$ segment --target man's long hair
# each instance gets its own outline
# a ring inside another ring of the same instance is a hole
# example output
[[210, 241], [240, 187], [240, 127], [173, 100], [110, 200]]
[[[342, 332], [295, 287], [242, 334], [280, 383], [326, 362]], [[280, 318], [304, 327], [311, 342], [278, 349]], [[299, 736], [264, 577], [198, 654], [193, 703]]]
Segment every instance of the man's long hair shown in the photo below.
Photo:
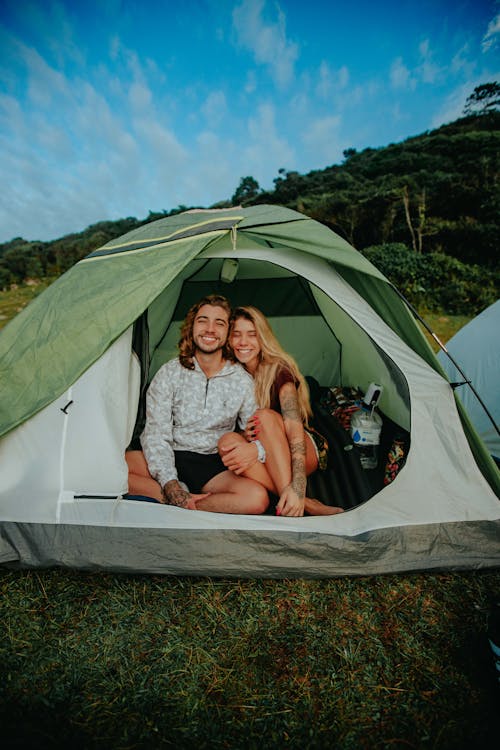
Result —
[[[181, 328], [181, 334], [178, 345], [179, 349], [179, 358], [181, 365], [187, 369], [193, 370], [194, 366], [193, 359], [196, 349], [193, 337], [193, 327], [194, 321], [201, 307], [205, 305], [218, 306], [222, 308], [227, 312], [228, 318], [228, 323], [231, 316], [231, 306], [228, 300], [222, 295], [212, 294], [205, 297], [191, 307], [186, 316]], [[222, 352], [223, 358], [233, 360], [234, 357], [226, 339]]]
[[231, 326], [240, 318], [250, 321], [255, 327], [261, 351], [259, 357], [259, 363], [254, 374], [255, 396], [259, 408], [270, 408], [272, 386], [280, 369], [284, 368], [290, 371], [297, 385], [298, 405], [303, 422], [307, 426], [308, 420], [312, 413], [310, 403], [308, 387], [293, 357], [284, 350], [275, 335], [267, 319], [260, 310], [252, 306], [242, 306], [234, 309], [231, 319]]

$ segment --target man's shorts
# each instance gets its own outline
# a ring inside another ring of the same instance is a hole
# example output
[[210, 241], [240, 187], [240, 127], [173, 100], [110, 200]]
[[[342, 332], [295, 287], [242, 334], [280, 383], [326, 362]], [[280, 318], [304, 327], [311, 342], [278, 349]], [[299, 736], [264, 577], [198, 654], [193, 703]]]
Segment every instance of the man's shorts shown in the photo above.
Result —
[[174, 451], [175, 459], [175, 463], [178, 475], [178, 479], [186, 484], [191, 493], [198, 494], [202, 492], [202, 488], [215, 476], [227, 470], [222, 461], [218, 453], [210, 454], [206, 455], [188, 451]]

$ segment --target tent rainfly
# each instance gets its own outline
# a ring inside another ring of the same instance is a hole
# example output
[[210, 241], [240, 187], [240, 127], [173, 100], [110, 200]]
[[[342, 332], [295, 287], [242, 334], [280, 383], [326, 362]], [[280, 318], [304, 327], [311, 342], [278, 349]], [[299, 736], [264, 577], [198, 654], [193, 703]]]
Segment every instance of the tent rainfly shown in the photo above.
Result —
[[[151, 222], [108, 243], [72, 267], [5, 327], [0, 336], [0, 562], [11, 567], [61, 566], [90, 570], [234, 577], [325, 577], [430, 570], [487, 568], [500, 565], [500, 475], [490, 455], [461, 408], [437, 360], [400, 296], [384, 276], [349, 244], [321, 224], [287, 208], [264, 206], [188, 212]], [[334, 516], [294, 518], [231, 515], [191, 511], [127, 498], [126, 449], [140, 432], [146, 387], [161, 364], [176, 355], [180, 324], [189, 306], [207, 293], [222, 292], [234, 304], [253, 304], [264, 311], [285, 348], [295, 356], [304, 375], [309, 376], [317, 415], [331, 440], [331, 465], [315, 489], [325, 502], [344, 504], [346, 512]], [[384, 386], [379, 406], [389, 443], [397, 432], [406, 439], [406, 462], [391, 484], [382, 483], [384, 456], [378, 470], [363, 470], [349, 437], [325, 409], [325, 398], [336, 387], [366, 389], [372, 381]], [[228, 258], [236, 275], [231, 282], [225, 271]]]
[[[444, 351], [439, 351], [438, 358], [451, 383], [460, 383], [457, 392], [475, 428], [498, 465], [500, 465], [500, 435], [497, 428], [500, 423], [500, 300], [497, 300], [456, 333], [446, 345], [446, 350], [452, 355], [453, 360], [448, 357]], [[453, 362], [455, 360], [480, 396], [481, 402], [463, 380], [462, 375]], [[481, 400], [486, 408], [484, 410]]]

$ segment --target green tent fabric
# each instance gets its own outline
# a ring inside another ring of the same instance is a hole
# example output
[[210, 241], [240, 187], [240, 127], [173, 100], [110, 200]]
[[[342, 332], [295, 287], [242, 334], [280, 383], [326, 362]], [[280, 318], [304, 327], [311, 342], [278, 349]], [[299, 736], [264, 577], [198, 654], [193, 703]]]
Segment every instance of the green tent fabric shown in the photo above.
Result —
[[[499, 565], [500, 475], [470, 423], [460, 420], [453, 393], [429, 345], [401, 297], [380, 272], [344, 240], [317, 221], [277, 205], [186, 212], [147, 224], [101, 247], [71, 268], [0, 332], [0, 530], [0, 560], [18, 565], [51, 565], [151, 572], [225, 575], [327, 575]], [[180, 323], [191, 302], [212, 291], [226, 294], [233, 304], [254, 304], [264, 310], [282, 343], [323, 390], [336, 385], [366, 387], [373, 380], [384, 385], [381, 406], [386, 422], [412, 436], [407, 461], [396, 481], [387, 487], [376, 486], [366, 495], [363, 482], [354, 483], [359, 496], [336, 520], [229, 517], [224, 514], [188, 513], [172, 508], [124, 500], [128, 486], [124, 451], [138, 428], [145, 388], [160, 365], [175, 355]], [[236, 279], [225, 283], [223, 269], [227, 258], [236, 265]], [[138, 539], [125, 556], [120, 544]], [[160, 539], [168, 546], [168, 554], [156, 548]]]

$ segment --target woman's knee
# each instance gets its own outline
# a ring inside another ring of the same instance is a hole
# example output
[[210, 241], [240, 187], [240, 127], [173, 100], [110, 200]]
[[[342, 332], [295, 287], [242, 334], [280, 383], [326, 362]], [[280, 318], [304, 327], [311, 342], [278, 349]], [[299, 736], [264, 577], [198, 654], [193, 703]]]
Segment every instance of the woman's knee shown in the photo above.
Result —
[[224, 433], [219, 439], [218, 444], [218, 449], [219, 453], [222, 453], [234, 446], [235, 441], [242, 442], [246, 442], [242, 435], [234, 432]]
[[279, 428], [283, 429], [283, 418], [279, 413], [272, 409], [266, 408], [256, 410], [256, 415], [259, 421], [260, 427], [267, 429], [274, 429]]

